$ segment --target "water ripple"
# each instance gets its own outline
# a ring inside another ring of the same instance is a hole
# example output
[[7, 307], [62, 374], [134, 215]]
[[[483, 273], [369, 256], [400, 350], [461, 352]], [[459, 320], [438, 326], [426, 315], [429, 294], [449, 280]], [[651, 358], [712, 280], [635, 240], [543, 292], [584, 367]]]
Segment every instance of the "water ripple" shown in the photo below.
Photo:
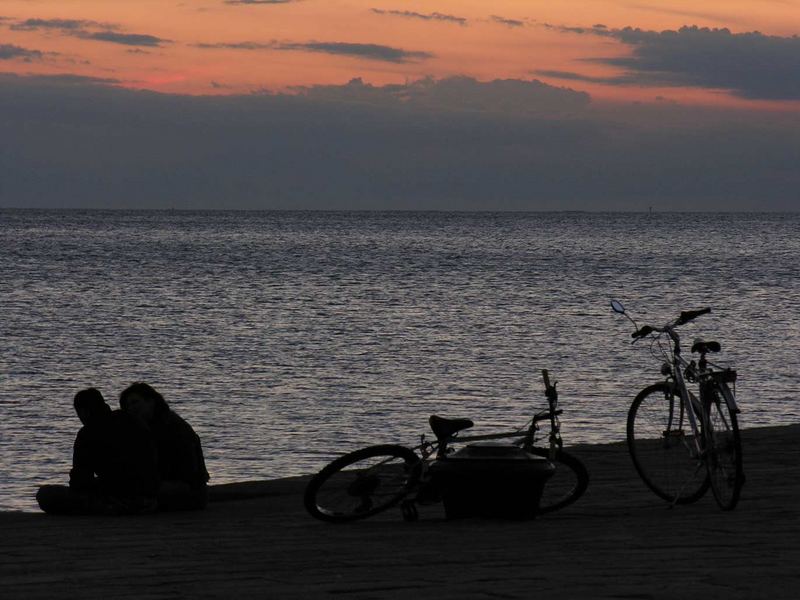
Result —
[[0, 292], [4, 316], [0, 375], [0, 509], [32, 509], [37, 484], [65, 480], [78, 423], [70, 405], [74, 392], [90, 384], [101, 388], [111, 401], [132, 380], [154, 384], [201, 435], [214, 482], [295, 475], [316, 470], [333, 454], [371, 442], [413, 443], [425, 429], [428, 414], [473, 417], [479, 429], [520, 425], [543, 401], [538, 371], [549, 367], [560, 381], [567, 443], [624, 440], [626, 410], [637, 389], [657, 378], [658, 365], [643, 346], [630, 347], [628, 323], [608, 310], [608, 298], [619, 297], [641, 320], [665, 321], [682, 309], [712, 306], [715, 312], [686, 327], [686, 335], [720, 339], [725, 358], [740, 369], [739, 391], [745, 426], [796, 422], [800, 328], [796, 307], [800, 304], [798, 215], [556, 213], [552, 214], [4, 211], [0, 211]]

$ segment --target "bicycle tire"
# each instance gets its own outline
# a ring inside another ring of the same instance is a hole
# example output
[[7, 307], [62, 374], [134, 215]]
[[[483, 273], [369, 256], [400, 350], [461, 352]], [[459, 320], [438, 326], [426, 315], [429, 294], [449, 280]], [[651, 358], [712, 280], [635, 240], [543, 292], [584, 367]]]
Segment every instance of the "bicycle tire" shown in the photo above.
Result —
[[708, 473], [702, 460], [694, 448], [694, 439], [681, 397], [675, 394], [673, 386], [663, 382], [646, 387], [637, 394], [629, 410], [627, 421], [627, 444], [635, 469], [646, 486], [658, 496], [673, 504], [689, 504], [697, 501], [707, 492], [709, 485]]
[[709, 387], [704, 400], [708, 413], [707, 417], [708, 421], [705, 430], [705, 456], [712, 493], [719, 507], [723, 510], [732, 510], [737, 505], [744, 480], [741, 441], [736, 413], [731, 411], [722, 388], [723, 384], [712, 382]]
[[304, 506], [311, 516], [324, 521], [338, 523], [368, 518], [397, 504], [416, 486], [420, 476], [420, 459], [411, 449], [398, 445], [379, 445], [362, 448], [344, 455], [334, 460], [311, 478], [304, 491]]
[[585, 493], [589, 482], [589, 475], [587, 469], [581, 461], [572, 455], [560, 449], [551, 460], [549, 448], [533, 448], [528, 450], [533, 454], [547, 458], [554, 464], [556, 468], [553, 474], [545, 484], [538, 510], [538, 514], [545, 514], [562, 509], [574, 503]]

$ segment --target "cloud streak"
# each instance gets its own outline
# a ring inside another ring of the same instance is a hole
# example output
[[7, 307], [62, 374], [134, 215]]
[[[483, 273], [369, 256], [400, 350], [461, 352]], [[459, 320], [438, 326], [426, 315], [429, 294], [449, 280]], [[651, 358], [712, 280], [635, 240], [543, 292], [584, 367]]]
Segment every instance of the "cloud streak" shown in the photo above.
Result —
[[402, 63], [411, 62], [433, 58], [433, 54], [421, 51], [412, 51], [384, 45], [342, 42], [280, 42], [276, 41], [264, 42], [242, 41], [244, 42], [198, 43], [193, 46], [204, 49], [229, 49], [255, 51], [259, 50], [313, 52], [354, 57], [364, 59], [395, 63]]
[[[610, 58], [598, 57], [587, 60], [621, 68], [626, 72], [622, 76], [603, 79], [605, 83], [624, 85], [651, 85], [693, 87], [727, 90], [740, 98], [767, 100], [800, 100], [800, 37], [769, 36], [758, 32], [734, 33], [727, 29], [705, 28], [690, 26], [658, 32], [634, 28], [614, 29], [598, 26], [588, 28], [556, 26], [546, 26], [564, 33], [599, 36], [615, 39], [630, 48], [631, 56]], [[599, 79], [572, 73], [566, 78], [593, 82]]]
[[43, 29], [55, 29], [64, 32], [84, 32], [87, 28], [98, 27], [111, 30], [119, 28], [112, 24], [88, 20], [62, 19], [51, 19], [29, 18], [15, 23], [10, 26], [10, 30], [21, 31], [35, 31]]
[[62, 35], [83, 39], [132, 46], [159, 47], [172, 41], [151, 35], [119, 32], [120, 28], [118, 25], [90, 20], [60, 19], [48, 19], [30, 18], [11, 24], [10, 29], [17, 31], [30, 31], [51, 30], [56, 31]]
[[28, 62], [41, 59], [43, 55], [42, 51], [33, 50], [10, 44], [0, 44], [0, 60], [23, 60]]
[[523, 27], [525, 26], [525, 22], [520, 20], [501, 17], [502, 16], [492, 15], [490, 18], [492, 22], [507, 26], [512, 28]]
[[99, 87], [112, 86], [122, 83], [121, 80], [113, 78], [102, 78], [64, 73], [66, 74], [48, 75], [32, 75], [22, 76], [6, 73], [0, 73], [0, 87], [10, 88], [15, 82], [24, 87], [59, 89], [65, 87], [80, 87], [86, 90], [90, 89], [90, 86]]
[[145, 34], [136, 34], [122, 33], [111, 31], [101, 31], [99, 32], [85, 32], [77, 37], [84, 39], [107, 42], [131, 46], [159, 47], [171, 41], [154, 36]]
[[400, 17], [412, 19], [418, 19], [428, 21], [448, 22], [464, 26], [468, 25], [468, 19], [463, 17], [435, 12], [426, 14], [413, 11], [390, 9], [392, 10], [373, 8], [370, 10], [376, 14], [380, 15]]
[[359, 57], [368, 59], [399, 63], [432, 58], [433, 54], [422, 51], [410, 51], [398, 48], [377, 44], [369, 44], [338, 42], [306, 42], [308, 43], [285, 44], [279, 49], [290, 50], [302, 50]]

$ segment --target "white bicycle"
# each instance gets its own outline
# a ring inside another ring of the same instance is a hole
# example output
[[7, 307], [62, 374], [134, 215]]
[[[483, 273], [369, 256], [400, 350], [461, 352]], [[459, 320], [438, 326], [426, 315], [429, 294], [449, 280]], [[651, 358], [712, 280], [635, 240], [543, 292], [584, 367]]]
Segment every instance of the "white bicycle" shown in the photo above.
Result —
[[[732, 510], [737, 504], [744, 481], [741, 441], [737, 417], [739, 411], [731, 385], [735, 385], [737, 375], [735, 370], [719, 367], [706, 358], [707, 354], [720, 352], [721, 347], [717, 341], [694, 340], [691, 351], [700, 355], [698, 360], [687, 361], [682, 357], [680, 338], [675, 328], [709, 312], [710, 308], [683, 312], [675, 321], [660, 327], [645, 325], [641, 327], [629, 316], [619, 301], [611, 300], [612, 309], [630, 320], [637, 329], [632, 335], [634, 342], [649, 337], [655, 354], [664, 359], [661, 370], [666, 380], [644, 388], [633, 401], [627, 419], [627, 443], [635, 468], [644, 482], [655, 494], [673, 504], [684, 504], [696, 501], [704, 495], [710, 486], [717, 503], [722, 510]], [[697, 384], [697, 396], [686, 384]]]

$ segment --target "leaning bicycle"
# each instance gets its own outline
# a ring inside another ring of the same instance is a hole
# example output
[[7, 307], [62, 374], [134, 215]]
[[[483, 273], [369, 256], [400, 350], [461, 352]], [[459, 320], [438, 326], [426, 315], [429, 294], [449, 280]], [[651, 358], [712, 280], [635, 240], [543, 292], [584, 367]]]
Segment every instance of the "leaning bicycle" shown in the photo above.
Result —
[[[469, 436], [461, 435], [463, 431], [473, 426], [471, 419], [448, 419], [434, 415], [428, 420], [436, 440], [428, 440], [422, 435], [420, 444], [413, 448], [391, 444], [371, 446], [354, 451], [337, 458], [312, 477], [304, 492], [304, 507], [313, 517], [330, 522], [346, 522], [370, 517], [400, 504], [403, 519], [411, 521], [418, 518], [417, 504], [430, 504], [441, 500], [442, 491], [431, 474], [431, 466], [437, 461], [447, 460], [455, 444], [505, 439], [524, 451], [549, 460], [556, 468], [545, 486], [537, 512], [542, 514], [561, 509], [573, 503], [583, 495], [588, 485], [589, 475], [582, 462], [564, 450], [560, 432], [557, 383], [550, 384], [548, 371], [543, 370], [547, 408], [535, 414], [524, 427], [510, 431]], [[536, 446], [537, 434], [543, 421], [550, 424], [547, 446]]]
[[744, 481], [741, 440], [738, 424], [739, 409], [735, 397], [736, 371], [713, 363], [706, 356], [721, 351], [719, 342], [696, 339], [690, 349], [700, 357], [688, 361], [683, 357], [680, 337], [677, 328], [704, 314], [711, 312], [710, 308], [682, 312], [677, 319], [661, 327], [646, 325], [641, 327], [628, 315], [620, 302], [613, 300], [611, 304], [613, 310], [629, 319], [636, 329], [632, 335], [634, 343], [647, 338], [651, 339], [651, 352], [663, 361], [661, 372], [666, 380], [644, 388], [634, 399], [627, 417], [627, 445], [636, 470], [644, 482], [655, 494], [673, 504], [685, 504], [698, 501], [710, 487], [720, 509], [731, 510], [737, 505]]

